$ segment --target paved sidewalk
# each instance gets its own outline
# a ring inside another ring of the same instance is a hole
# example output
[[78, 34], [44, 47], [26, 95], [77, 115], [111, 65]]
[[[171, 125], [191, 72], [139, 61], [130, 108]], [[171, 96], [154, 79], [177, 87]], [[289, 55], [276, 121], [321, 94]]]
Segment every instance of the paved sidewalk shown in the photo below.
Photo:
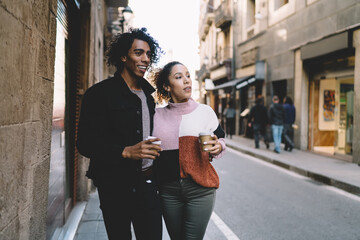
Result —
[[[354, 194], [360, 196], [360, 167], [356, 164], [334, 159], [334, 158], [318, 155], [310, 152], [294, 149], [290, 152], [283, 151], [279, 154], [273, 152], [273, 144], [272, 142], [268, 151], [263, 143], [260, 144], [260, 149], [254, 149], [254, 140], [234, 135], [232, 139], [226, 138], [226, 143], [227, 147], [231, 148], [284, 168], [302, 175], [306, 176], [315, 180], [341, 189]], [[75, 235], [75, 240], [107, 240], [107, 237], [101, 212], [99, 208], [99, 199], [96, 191], [91, 193], [84, 212]], [[170, 239], [164, 226], [164, 240]]]
[[108, 240], [106, 231], [101, 211], [99, 207], [100, 205], [99, 199], [97, 191], [90, 193], [85, 210], [82, 217], [75, 235], [74, 240]]
[[284, 168], [328, 185], [333, 186], [354, 194], [360, 196], [360, 168], [357, 164], [344, 161], [305, 151], [294, 149], [290, 152], [282, 150], [280, 154], [278, 154], [273, 151], [274, 147], [273, 143], [270, 144], [270, 148], [266, 149], [265, 144], [261, 141], [259, 150], [255, 148], [253, 139], [237, 136], [233, 136], [233, 139], [226, 138], [226, 146], [253, 156]]
[[[90, 193], [85, 210], [82, 217], [74, 237], [74, 240], [108, 240], [104, 222], [101, 211], [99, 207], [100, 203], [97, 191]], [[163, 224], [163, 240], [171, 240], [166, 230], [164, 222]], [[136, 239], [134, 233], [132, 228], [132, 233], [133, 239]]]

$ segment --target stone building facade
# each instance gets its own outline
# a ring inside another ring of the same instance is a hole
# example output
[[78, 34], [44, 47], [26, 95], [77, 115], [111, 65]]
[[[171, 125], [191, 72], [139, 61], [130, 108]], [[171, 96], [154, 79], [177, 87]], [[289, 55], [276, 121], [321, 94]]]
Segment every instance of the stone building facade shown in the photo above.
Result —
[[1, 62], [0, 92], [1, 97], [0, 132], [0, 186], [1, 190], [0, 201], [0, 239], [44, 239], [45, 233], [49, 172], [51, 136], [51, 123], [54, 83], [54, 68], [56, 37], [56, 21], [57, 1], [17, 1], [5, 0], [1, 2], [0, 10], [1, 26], [0, 30]]
[[[265, 97], [265, 101], [268, 107], [274, 94], [282, 98], [289, 96], [293, 98], [297, 111], [296, 123], [299, 127], [295, 132], [295, 143], [297, 148], [331, 156], [347, 161], [354, 162], [360, 162], [360, 148], [358, 136], [360, 125], [360, 116], [358, 111], [359, 97], [356, 91], [359, 87], [359, 77], [356, 73], [360, 65], [358, 42], [358, 32], [360, 28], [360, 2], [355, 0], [242, 0], [232, 1], [233, 13], [230, 24], [233, 38], [233, 54], [229, 61], [233, 63], [229, 72], [233, 73], [231, 78], [223, 82], [218, 82], [212, 73], [218, 70], [214, 67], [218, 64], [214, 58], [219, 48], [217, 39], [221, 36], [222, 29], [216, 26], [217, 12], [227, 1], [201, 1], [202, 9], [206, 4], [211, 6], [206, 8], [214, 11], [201, 15], [199, 31], [201, 64], [204, 68], [198, 71], [198, 79], [203, 85], [204, 100], [208, 99], [209, 104], [219, 111], [226, 102], [231, 99], [236, 102], [237, 112], [236, 130], [237, 134], [251, 137], [251, 129], [247, 128], [246, 112], [254, 105], [255, 98], [261, 95]], [[213, 85], [206, 89], [205, 79], [212, 81]], [[216, 62], [209, 65], [204, 60], [211, 59]], [[205, 58], [204, 54], [213, 54]]]
[[21, 1], [1, 0], [0, 9], [0, 48], [1, 56], [0, 94], [1, 98], [0, 107], [0, 174], [0, 239], [32, 239], [36, 240], [54, 238], [63, 234], [70, 214], [77, 205], [87, 199], [88, 193], [94, 189], [91, 182], [84, 176], [89, 161], [78, 153], [75, 146], [81, 98], [87, 88], [107, 77], [110, 73], [104, 62], [104, 54], [105, 46], [111, 36], [111, 22], [115, 16], [112, 10], [127, 6], [128, 1], [100, 0], [83, 1], [79, 0], [67, 0]]

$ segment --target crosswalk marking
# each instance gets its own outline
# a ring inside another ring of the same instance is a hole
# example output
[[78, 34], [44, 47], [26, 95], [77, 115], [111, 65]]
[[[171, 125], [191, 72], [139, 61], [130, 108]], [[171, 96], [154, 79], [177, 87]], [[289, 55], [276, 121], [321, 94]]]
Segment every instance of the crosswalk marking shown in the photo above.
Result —
[[232, 231], [222, 220], [214, 211], [211, 216], [211, 219], [219, 229], [225, 236], [227, 240], [240, 240]]

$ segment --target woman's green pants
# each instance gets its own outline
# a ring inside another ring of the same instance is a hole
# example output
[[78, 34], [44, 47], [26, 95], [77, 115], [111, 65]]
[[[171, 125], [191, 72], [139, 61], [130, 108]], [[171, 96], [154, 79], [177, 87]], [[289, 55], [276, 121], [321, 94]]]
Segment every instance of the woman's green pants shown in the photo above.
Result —
[[211, 215], [215, 204], [216, 190], [215, 188], [209, 188], [203, 187], [194, 182], [191, 178], [187, 178], [166, 183], [160, 185], [160, 195], [162, 204], [164, 220], [169, 234], [172, 240], [185, 240], [194, 239], [199, 240], [203, 239]]

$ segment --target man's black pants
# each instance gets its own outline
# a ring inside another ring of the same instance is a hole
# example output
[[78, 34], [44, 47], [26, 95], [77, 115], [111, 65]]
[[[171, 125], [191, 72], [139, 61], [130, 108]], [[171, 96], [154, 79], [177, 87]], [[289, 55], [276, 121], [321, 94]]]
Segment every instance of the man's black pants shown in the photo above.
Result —
[[232, 136], [235, 132], [235, 118], [226, 118], [226, 135], [230, 135], [231, 138]]
[[284, 124], [283, 137], [283, 138], [285, 145], [285, 150], [292, 149], [294, 146], [293, 138], [294, 136], [294, 131], [292, 125], [293, 124]]
[[253, 126], [253, 130], [255, 145], [256, 148], [259, 148], [260, 135], [261, 136], [264, 138], [264, 142], [267, 146], [268, 149], [269, 139], [266, 132], [266, 125], [259, 124], [255, 124], [254, 122]]
[[151, 178], [145, 178], [138, 181], [139, 182], [135, 188], [125, 189], [121, 186], [123, 183], [116, 184], [115, 182], [105, 184], [97, 184], [98, 192], [100, 200], [100, 207], [102, 211], [107, 233], [110, 240], [131, 240], [131, 224], [132, 222], [137, 240], [162, 240], [162, 217], [160, 205], [160, 201], [156, 185]]

